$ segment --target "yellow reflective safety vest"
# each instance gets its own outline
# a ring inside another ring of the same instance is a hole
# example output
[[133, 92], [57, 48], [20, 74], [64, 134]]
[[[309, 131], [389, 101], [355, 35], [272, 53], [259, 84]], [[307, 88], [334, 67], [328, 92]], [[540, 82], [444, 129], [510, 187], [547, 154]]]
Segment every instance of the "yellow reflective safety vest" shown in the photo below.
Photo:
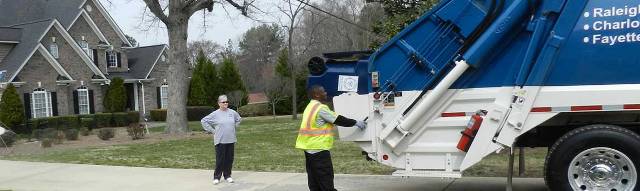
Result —
[[320, 126], [316, 123], [320, 109], [323, 108], [329, 110], [328, 106], [325, 105], [315, 100], [311, 100], [305, 109], [303, 115], [302, 122], [300, 126], [299, 133], [296, 142], [296, 148], [306, 150], [328, 150], [332, 148], [334, 140], [333, 131], [333, 124], [329, 123], [325, 123]]

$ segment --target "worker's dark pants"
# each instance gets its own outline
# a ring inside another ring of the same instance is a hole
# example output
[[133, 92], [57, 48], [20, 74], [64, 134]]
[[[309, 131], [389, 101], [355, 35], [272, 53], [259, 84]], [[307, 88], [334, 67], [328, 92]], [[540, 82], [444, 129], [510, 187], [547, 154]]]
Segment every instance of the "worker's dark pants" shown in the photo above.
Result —
[[326, 150], [312, 154], [305, 152], [306, 164], [306, 168], [308, 179], [308, 186], [311, 191], [337, 191], [334, 187], [334, 174], [333, 169], [330, 152]]
[[218, 179], [219, 180], [223, 174], [225, 179], [231, 177], [232, 163], [233, 165], [234, 155], [234, 143], [230, 143], [226, 144], [221, 143], [216, 145], [215, 144], [216, 156], [216, 164], [214, 174], [214, 179]]

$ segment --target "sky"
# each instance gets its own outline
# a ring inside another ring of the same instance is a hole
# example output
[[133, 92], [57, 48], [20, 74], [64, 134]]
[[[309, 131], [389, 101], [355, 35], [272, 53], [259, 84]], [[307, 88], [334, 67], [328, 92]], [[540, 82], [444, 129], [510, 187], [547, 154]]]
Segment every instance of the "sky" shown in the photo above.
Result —
[[[200, 40], [204, 39], [213, 41], [221, 45], [225, 45], [230, 38], [237, 45], [243, 33], [252, 27], [262, 24], [262, 23], [249, 19], [241, 15], [240, 12], [229, 5], [225, 6], [227, 11], [220, 4], [216, 4], [213, 11], [207, 14], [204, 20], [202, 11], [195, 13], [191, 18], [189, 26], [189, 41]], [[159, 44], [168, 44], [168, 39], [167, 34], [163, 23], [153, 27], [145, 27], [149, 23], [142, 21], [146, 4], [141, 0], [101, 0], [104, 6], [125, 34], [133, 37], [138, 41], [140, 46], [154, 45]], [[275, 11], [269, 11], [264, 8], [260, 8], [272, 14]], [[273, 7], [271, 6], [259, 6], [257, 7]]]

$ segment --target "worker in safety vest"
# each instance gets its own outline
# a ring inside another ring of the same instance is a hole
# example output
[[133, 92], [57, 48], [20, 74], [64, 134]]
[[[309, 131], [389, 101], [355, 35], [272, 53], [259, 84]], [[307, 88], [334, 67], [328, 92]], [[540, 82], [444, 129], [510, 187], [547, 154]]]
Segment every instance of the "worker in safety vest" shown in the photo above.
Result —
[[352, 119], [339, 115], [328, 108], [330, 107], [320, 102], [325, 101], [327, 94], [322, 86], [314, 85], [308, 90], [308, 96], [312, 99], [304, 111], [302, 121], [296, 143], [296, 148], [304, 150], [306, 162], [306, 170], [308, 178], [308, 186], [311, 191], [335, 191], [333, 179], [334, 177], [332, 162], [329, 150], [332, 148], [334, 140], [333, 131], [335, 125], [347, 127], [355, 126], [362, 130], [367, 127], [365, 122]]

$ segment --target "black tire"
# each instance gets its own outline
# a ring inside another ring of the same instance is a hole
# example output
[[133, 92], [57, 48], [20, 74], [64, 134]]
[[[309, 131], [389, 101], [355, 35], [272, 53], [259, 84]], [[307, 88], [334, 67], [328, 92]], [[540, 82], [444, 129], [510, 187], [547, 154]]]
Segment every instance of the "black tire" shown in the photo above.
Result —
[[[575, 129], [565, 134], [554, 143], [546, 157], [544, 172], [546, 185], [552, 190], [572, 190], [570, 179], [568, 176], [569, 166], [573, 159], [579, 154], [590, 149], [601, 147], [613, 149], [620, 152], [630, 159], [635, 167], [640, 167], [640, 136], [629, 130], [613, 125], [598, 124], [596, 125], [590, 125]], [[635, 186], [632, 190], [639, 191], [637, 176], [638, 169], [633, 169], [636, 175]]]

